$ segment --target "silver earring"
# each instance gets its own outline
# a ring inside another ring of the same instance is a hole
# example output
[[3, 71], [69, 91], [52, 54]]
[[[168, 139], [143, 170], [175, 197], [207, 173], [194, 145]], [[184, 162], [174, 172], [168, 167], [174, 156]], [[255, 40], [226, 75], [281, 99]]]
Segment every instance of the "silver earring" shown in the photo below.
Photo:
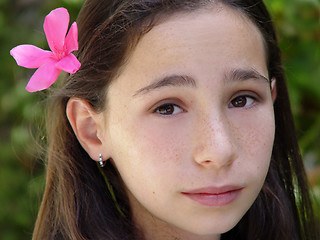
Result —
[[102, 159], [102, 154], [99, 154], [99, 163], [101, 168], [103, 168], [105, 165], [104, 161]]

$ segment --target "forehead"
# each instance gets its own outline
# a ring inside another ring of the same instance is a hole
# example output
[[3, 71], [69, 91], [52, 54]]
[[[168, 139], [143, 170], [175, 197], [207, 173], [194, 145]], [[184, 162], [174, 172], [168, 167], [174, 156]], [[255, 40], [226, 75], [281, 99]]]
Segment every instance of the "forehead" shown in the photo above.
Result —
[[[143, 79], [152, 79], [158, 74], [164, 73], [167, 74], [181, 72], [188, 74], [188, 71], [195, 73], [208, 68], [215, 66], [220, 69], [223, 62], [226, 68], [235, 65], [250, 63], [256, 69], [267, 76], [266, 61], [266, 54], [262, 35], [256, 26], [241, 12], [224, 5], [220, 4], [188, 12], [177, 13], [165, 18], [142, 37], [129, 56], [126, 64], [123, 68], [122, 75], [128, 77], [129, 74], [141, 75]], [[127, 81], [127, 84], [132, 84]]]
[[[243, 13], [239, 10], [223, 4], [214, 4], [210, 7], [202, 8], [187, 12], [179, 12], [169, 16], [164, 16], [162, 20], [156, 25], [148, 33], [143, 36], [136, 47], [136, 53], [143, 48], [152, 45], [152, 48], [161, 47], [161, 44], [164, 49], [166, 44], [175, 45], [186, 43], [190, 44], [193, 40], [195, 45], [199, 45], [207, 43], [223, 47], [228, 43], [225, 38], [225, 34], [229, 34], [229, 40], [231, 41], [235, 39], [257, 40], [264, 44], [263, 36], [255, 24]], [[250, 36], [254, 38], [249, 39]]]

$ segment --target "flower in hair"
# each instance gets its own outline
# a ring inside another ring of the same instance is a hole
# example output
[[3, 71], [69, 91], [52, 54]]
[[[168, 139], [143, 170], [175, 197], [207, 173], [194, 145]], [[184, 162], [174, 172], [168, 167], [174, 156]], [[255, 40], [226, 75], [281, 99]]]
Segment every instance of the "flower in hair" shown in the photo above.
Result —
[[20, 45], [12, 49], [10, 53], [14, 58], [19, 66], [27, 68], [38, 68], [29, 81], [25, 89], [30, 92], [40, 91], [48, 88], [55, 82], [62, 71], [64, 71], [72, 74], [79, 70], [81, 64], [75, 56], [71, 52], [78, 50], [78, 30], [76, 22], [72, 24], [67, 35], [67, 33], [70, 19], [68, 11], [64, 8], [59, 8], [50, 12], [46, 17], [43, 25], [46, 37], [51, 51], [44, 50], [32, 45]]

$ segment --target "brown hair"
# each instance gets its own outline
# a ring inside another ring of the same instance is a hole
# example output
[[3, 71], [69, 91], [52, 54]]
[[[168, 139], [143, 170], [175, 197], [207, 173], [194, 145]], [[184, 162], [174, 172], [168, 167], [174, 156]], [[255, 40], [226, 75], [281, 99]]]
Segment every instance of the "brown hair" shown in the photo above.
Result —
[[[144, 0], [86, 0], [77, 20], [79, 28], [79, 45], [78, 58], [82, 64], [81, 68], [77, 73], [66, 78], [61, 87], [53, 91], [48, 108], [47, 124], [48, 144], [46, 188], [33, 235], [33, 240], [54, 239], [84, 239], [89, 240], [110, 239], [143, 239], [132, 221], [130, 208], [120, 176], [110, 163], [102, 171], [80, 145], [67, 119], [65, 111], [68, 100], [72, 97], [84, 99], [98, 112], [102, 111], [107, 107], [106, 96], [109, 84], [121, 72], [121, 68], [140, 38], [164, 17], [181, 12], [193, 11], [211, 4], [221, 3], [240, 11], [256, 25], [263, 35], [266, 45], [268, 60], [269, 78], [277, 78], [277, 99], [274, 105], [276, 128], [276, 134], [270, 168], [263, 188], [254, 204], [235, 228], [222, 235], [222, 239], [272, 240], [318, 239], [304, 167], [298, 148], [285, 80], [281, 62], [280, 52], [270, 17], [262, 1], [252, 0]], [[106, 184], [106, 178], [111, 187]]]

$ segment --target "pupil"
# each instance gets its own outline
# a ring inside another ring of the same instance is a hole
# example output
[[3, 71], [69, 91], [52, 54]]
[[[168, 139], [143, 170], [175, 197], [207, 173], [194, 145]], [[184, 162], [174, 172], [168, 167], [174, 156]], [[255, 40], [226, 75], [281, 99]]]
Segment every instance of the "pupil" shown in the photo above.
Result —
[[160, 107], [158, 111], [159, 111], [160, 114], [164, 114], [168, 115], [173, 113], [174, 112], [174, 108], [173, 105], [164, 105]]
[[236, 99], [232, 101], [233, 106], [236, 107], [243, 107], [245, 106], [247, 102], [246, 97], [240, 97], [236, 98]]

